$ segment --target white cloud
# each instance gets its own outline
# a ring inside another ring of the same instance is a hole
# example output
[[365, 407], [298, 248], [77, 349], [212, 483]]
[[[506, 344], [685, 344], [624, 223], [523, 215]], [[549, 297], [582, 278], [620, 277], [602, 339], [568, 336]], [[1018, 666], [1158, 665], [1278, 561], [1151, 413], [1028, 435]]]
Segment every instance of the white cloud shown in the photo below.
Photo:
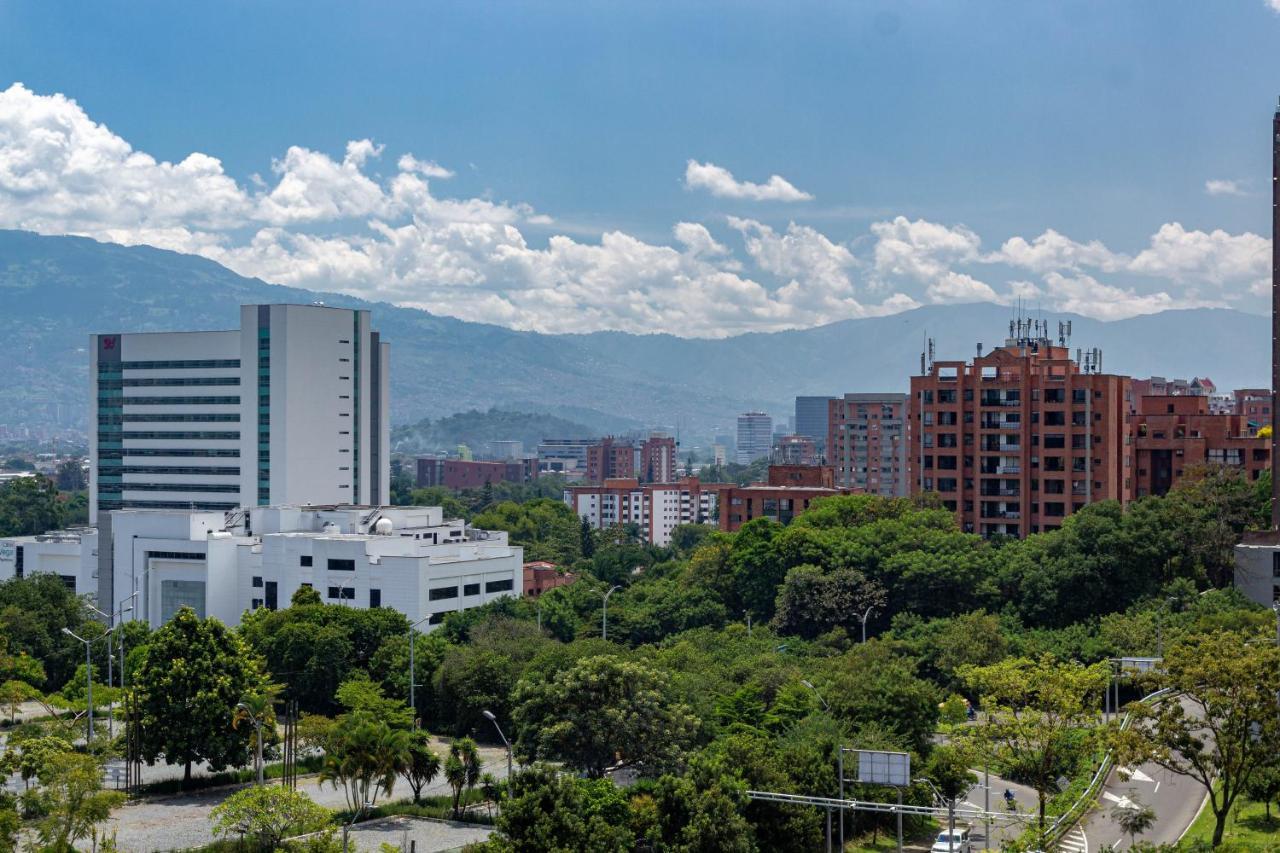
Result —
[[[75, 102], [60, 95], [38, 95], [17, 84], [0, 93], [0, 226], [56, 234], [79, 234], [122, 244], [144, 244], [200, 255], [269, 281], [421, 307], [440, 314], [540, 331], [622, 330], [716, 337], [739, 333], [811, 326], [840, 319], [890, 314], [926, 304], [1036, 297], [1048, 307], [1104, 318], [1266, 296], [1270, 242], [1257, 235], [1185, 230], [1179, 223], [1165, 224], [1133, 259], [1096, 241], [1081, 243], [1050, 229], [1030, 240], [1015, 235], [994, 252], [984, 254], [978, 234], [969, 228], [898, 216], [871, 224], [869, 246], [862, 234], [831, 235], [794, 221], [784, 228], [753, 219], [729, 217], [725, 235], [702, 222], [675, 222], [667, 246], [615, 230], [589, 242], [550, 230], [556, 221], [525, 204], [464, 195], [446, 198], [436, 188], [455, 174], [438, 163], [403, 152], [385, 176], [376, 169], [393, 158], [369, 138], [349, 141], [340, 157], [298, 146], [288, 148], [267, 173], [240, 183], [225, 173], [219, 159], [196, 151], [177, 162], [158, 161], [90, 118]], [[808, 197], [775, 175], [766, 185], [741, 184], [719, 166], [692, 163], [690, 185], [735, 188], [742, 198]], [[1041, 282], [1010, 280], [1009, 270], [1035, 272]], [[1130, 280], [1098, 282], [1097, 273]], [[529, 226], [546, 241], [528, 241]]]
[[1152, 237], [1149, 247], [1138, 254], [1128, 266], [1129, 271], [1141, 274], [1164, 277], [1180, 282], [1204, 282], [1219, 286], [1231, 282], [1253, 281], [1270, 271], [1270, 240], [1249, 232], [1234, 236], [1220, 229], [1209, 232], [1196, 230], [1188, 231], [1178, 222], [1164, 224]]
[[685, 175], [685, 185], [687, 189], [706, 189], [715, 197], [760, 201], [799, 202], [813, 200], [812, 195], [797, 188], [779, 175], [772, 175], [766, 183], [760, 184], [737, 180], [729, 170], [709, 162], [703, 164], [691, 159], [687, 163]]
[[1280, 0], [1266, 0], [1267, 4], [1271, 10], [1275, 12], [1280, 13]]
[[1048, 229], [1030, 242], [1019, 236], [1012, 237], [1004, 243], [999, 252], [993, 253], [985, 258], [988, 262], [1002, 263], [1040, 273], [1050, 270], [1077, 269], [1087, 266], [1112, 271], [1121, 267], [1129, 260], [1123, 256], [1115, 254], [1099, 241], [1095, 240], [1088, 243], [1080, 243], [1072, 240], [1052, 229]]
[[[1205, 190], [1208, 195], [1213, 196], [1227, 195], [1230, 196], [1240, 196], [1247, 195], [1240, 182], [1235, 180], [1221, 179], [1210, 179], [1205, 182]], [[1280, 4], [1280, 0], [1275, 1]]]
[[1200, 307], [1222, 307], [1221, 301], [1176, 298], [1164, 291], [1140, 294], [1131, 289], [1125, 289], [1101, 283], [1089, 275], [1065, 276], [1054, 271], [1044, 275], [1044, 287], [1037, 292], [1045, 299], [1045, 305], [1053, 310], [1077, 313], [1103, 320], [1115, 320], [1172, 309]]

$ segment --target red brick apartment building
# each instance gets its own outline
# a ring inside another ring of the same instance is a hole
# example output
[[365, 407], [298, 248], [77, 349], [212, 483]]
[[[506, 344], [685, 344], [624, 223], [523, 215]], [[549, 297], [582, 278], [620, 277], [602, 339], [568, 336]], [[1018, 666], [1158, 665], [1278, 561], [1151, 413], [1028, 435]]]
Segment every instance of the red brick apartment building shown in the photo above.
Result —
[[720, 530], [728, 532], [736, 531], [748, 521], [764, 517], [785, 524], [809, 507], [814, 500], [833, 495], [853, 493], [851, 489], [835, 487], [834, 470], [829, 466], [771, 465], [768, 470], [768, 482], [742, 486], [729, 486], [722, 489], [719, 496]]
[[527, 597], [537, 598], [546, 591], [573, 583], [577, 578], [573, 573], [561, 572], [555, 564], [545, 561], [531, 561], [523, 563], [523, 594]]
[[908, 494], [909, 424], [906, 393], [863, 393], [846, 395], [828, 400], [828, 423], [825, 461], [835, 469], [835, 485], [884, 496], [904, 496]]
[[507, 482], [519, 483], [532, 481], [538, 476], [538, 467], [536, 458], [507, 462], [428, 458], [418, 458], [416, 465], [416, 485], [420, 487], [441, 486], [456, 490], [483, 487], [486, 483]]
[[1256, 427], [1250, 428], [1250, 416], [1243, 414], [1214, 415], [1209, 412], [1209, 398], [1202, 396], [1143, 396], [1138, 402], [1138, 410], [1133, 419], [1132, 430], [1135, 497], [1165, 494], [1177, 483], [1187, 469], [1196, 465], [1221, 464], [1240, 468], [1248, 479], [1253, 480], [1270, 467], [1270, 439], [1256, 437]]
[[938, 491], [964, 530], [983, 534], [1020, 536], [1057, 528], [1066, 516], [1093, 501], [1109, 499], [1127, 501], [1133, 493], [1127, 417], [1132, 400], [1129, 377], [1082, 371], [1065, 346], [1054, 346], [1048, 337], [1014, 339], [971, 362], [941, 361], [933, 363], [927, 375], [912, 377], [909, 407], [910, 485], [912, 493]]
[[773, 456], [773, 462], [777, 464], [814, 466], [821, 464], [820, 451], [814, 439], [803, 435], [788, 435], [780, 438], [775, 445]]
[[653, 435], [641, 442], [639, 448], [631, 441], [608, 436], [587, 448], [586, 457], [587, 481], [593, 483], [602, 483], [611, 479], [635, 478], [645, 483], [665, 483], [674, 482], [676, 478], [676, 443], [674, 438], [658, 435]]

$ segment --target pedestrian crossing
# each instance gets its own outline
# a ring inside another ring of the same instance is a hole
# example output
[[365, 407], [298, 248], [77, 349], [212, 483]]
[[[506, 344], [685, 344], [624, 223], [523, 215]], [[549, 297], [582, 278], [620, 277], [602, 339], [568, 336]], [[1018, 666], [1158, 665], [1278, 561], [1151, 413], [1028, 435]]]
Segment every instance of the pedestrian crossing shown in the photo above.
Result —
[[1088, 843], [1084, 832], [1080, 827], [1076, 827], [1069, 832], [1058, 844], [1056, 849], [1061, 853], [1088, 853]]

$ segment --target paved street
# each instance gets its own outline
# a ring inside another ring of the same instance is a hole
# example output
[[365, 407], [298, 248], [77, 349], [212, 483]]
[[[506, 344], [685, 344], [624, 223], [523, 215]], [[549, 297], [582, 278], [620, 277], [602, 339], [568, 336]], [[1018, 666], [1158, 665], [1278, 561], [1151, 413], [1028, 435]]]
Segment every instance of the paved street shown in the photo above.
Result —
[[[117, 810], [107, 828], [108, 833], [115, 831], [120, 850], [132, 853], [145, 853], [183, 849], [207, 844], [214, 840], [210, 817], [211, 810], [229, 795], [243, 786], [231, 786], [195, 793], [155, 798], [128, 804]], [[299, 778], [298, 788], [326, 807], [338, 809], [346, 806], [343, 789], [327, 785], [321, 786], [315, 776]], [[501, 779], [506, 777], [506, 753], [502, 748], [480, 747], [485, 769]], [[449, 788], [440, 776], [424, 791], [424, 795], [433, 796], [449, 793]], [[394, 789], [392, 800], [409, 796], [409, 787], [401, 780]], [[447, 746], [437, 743], [436, 748], [442, 755], [447, 752]]]
[[492, 829], [478, 825], [452, 822], [444, 822], [402, 817], [394, 817], [362, 824], [352, 830], [350, 838], [360, 852], [371, 853], [378, 850], [381, 844], [387, 843], [403, 850], [409, 850], [410, 842], [414, 842], [416, 853], [442, 853], [459, 849], [468, 844], [484, 841], [491, 835]]

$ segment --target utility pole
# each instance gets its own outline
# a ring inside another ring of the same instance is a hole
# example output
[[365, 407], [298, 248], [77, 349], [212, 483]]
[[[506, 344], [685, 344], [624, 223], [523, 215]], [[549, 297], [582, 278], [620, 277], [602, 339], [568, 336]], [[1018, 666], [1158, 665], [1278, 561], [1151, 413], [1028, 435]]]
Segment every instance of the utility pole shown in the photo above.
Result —
[[1272, 252], [1272, 356], [1271, 451], [1272, 498], [1271, 519], [1271, 529], [1280, 529], [1280, 414], [1277, 410], [1277, 391], [1280, 387], [1280, 104], [1273, 117]]

